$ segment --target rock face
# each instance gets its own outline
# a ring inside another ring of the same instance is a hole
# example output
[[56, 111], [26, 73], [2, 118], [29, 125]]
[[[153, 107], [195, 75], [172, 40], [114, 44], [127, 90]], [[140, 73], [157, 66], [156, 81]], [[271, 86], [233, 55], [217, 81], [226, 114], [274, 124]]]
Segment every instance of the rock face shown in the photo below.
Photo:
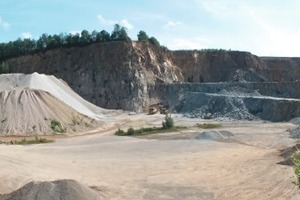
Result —
[[266, 78], [257, 73], [257, 72], [265, 67], [264, 62], [256, 56], [248, 52], [226, 51], [221, 50], [217, 51], [177, 51], [173, 52], [175, 63], [182, 71], [184, 78], [186, 82], [217, 82], [240, 81], [262, 81]]
[[171, 52], [146, 43], [130, 42], [108, 42], [104, 43], [94, 44], [84, 47], [57, 49], [48, 51], [44, 53], [29, 55], [7, 60], [7, 62], [11, 67], [12, 73], [31, 73], [35, 72], [54, 75], [58, 78], [65, 80], [70, 86], [74, 90], [84, 98], [101, 107], [120, 109], [141, 111], [149, 105], [148, 96], [148, 91], [157, 83], [165, 82], [169, 83], [183, 80], [180, 70], [173, 62], [173, 57]]
[[[206, 101], [213, 102], [224, 102], [219, 105], [221, 109], [226, 105], [231, 105], [233, 110], [242, 106], [245, 118], [259, 117], [273, 121], [286, 120], [299, 115], [298, 111], [280, 118], [280, 113], [271, 112], [266, 109], [262, 112], [256, 108], [263, 108], [270, 104], [270, 100], [279, 103], [278, 112], [291, 112], [292, 108], [298, 109], [298, 103], [293, 103], [289, 98], [299, 98], [300, 58], [285, 58], [259, 57], [247, 52], [216, 50], [192, 51], [171, 51], [141, 42], [119, 42], [96, 43], [85, 47], [77, 47], [56, 49], [41, 53], [10, 59], [6, 61], [9, 65], [12, 72], [31, 73], [36, 72], [54, 75], [66, 81], [73, 90], [89, 101], [101, 107], [137, 111], [146, 111], [149, 105], [163, 102], [178, 112], [183, 112], [185, 109], [179, 109], [184, 103], [183, 99], [188, 99], [191, 105], [185, 110], [202, 110], [205, 114], [213, 111], [207, 109], [208, 105]], [[240, 92], [229, 98], [225, 93], [229, 91], [233, 92], [234, 87], [246, 89], [246, 93]], [[249, 93], [265, 97], [257, 98]], [[216, 112], [218, 116], [227, 111]], [[217, 108], [216, 104], [212, 104], [211, 108]], [[268, 112], [272, 113], [272, 116], [267, 116]], [[238, 108], [235, 113], [241, 112]], [[187, 108], [184, 104], [182, 108]]]

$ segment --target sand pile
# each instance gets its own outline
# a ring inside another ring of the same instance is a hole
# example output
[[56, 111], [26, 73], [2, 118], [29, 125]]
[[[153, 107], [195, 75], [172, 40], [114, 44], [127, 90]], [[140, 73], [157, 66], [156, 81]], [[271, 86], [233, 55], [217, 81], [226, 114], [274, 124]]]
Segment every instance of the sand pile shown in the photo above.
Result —
[[0, 75], [0, 91], [21, 89], [19, 90], [27, 89], [31, 89], [47, 91], [57, 98], [77, 111], [77, 112], [95, 119], [100, 119], [104, 118], [109, 111], [105, 109], [96, 106], [92, 104], [85, 100], [81, 97], [68, 86], [64, 81], [57, 78], [53, 76], [44, 75], [44, 74], [33, 73], [28, 75], [22, 74], [6, 74]]
[[76, 181], [72, 180], [59, 180], [51, 182], [31, 182], [27, 184], [19, 189], [7, 195], [0, 196], [0, 200], [58, 200], [97, 200], [106, 199], [103, 195], [96, 191]]
[[18, 90], [0, 91], [0, 135], [19, 135], [42, 134], [72, 132], [89, 129], [93, 126], [94, 120], [83, 115], [59, 100], [48, 92], [39, 90], [23, 89], [16, 89]]

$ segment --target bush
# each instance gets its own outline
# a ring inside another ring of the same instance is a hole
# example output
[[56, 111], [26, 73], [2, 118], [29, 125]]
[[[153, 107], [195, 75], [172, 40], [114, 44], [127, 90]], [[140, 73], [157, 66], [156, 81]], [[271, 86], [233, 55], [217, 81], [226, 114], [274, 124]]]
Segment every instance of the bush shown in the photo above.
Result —
[[131, 135], [135, 134], [135, 130], [132, 128], [128, 128], [126, 135]]
[[292, 160], [295, 166], [294, 168], [294, 172], [296, 176], [297, 180], [295, 183], [300, 189], [300, 151], [298, 150], [293, 154], [292, 159]]
[[54, 119], [52, 120], [51, 121], [51, 129], [55, 132], [63, 133], [67, 130], [63, 128], [61, 124], [61, 123]]
[[165, 121], [162, 122], [162, 128], [165, 129], [170, 129], [174, 127], [174, 122], [172, 117], [170, 116], [172, 115], [166, 115], [165, 117]]
[[126, 135], [125, 131], [119, 128], [118, 129], [115, 133], [115, 135], [122, 136]]
[[31, 140], [26, 140], [28, 139], [24, 138], [20, 141], [15, 141], [14, 144], [21, 145], [27, 145], [34, 144], [49, 143], [54, 141], [52, 140], [51, 140], [44, 138], [39, 138], [36, 136], [35, 138]]

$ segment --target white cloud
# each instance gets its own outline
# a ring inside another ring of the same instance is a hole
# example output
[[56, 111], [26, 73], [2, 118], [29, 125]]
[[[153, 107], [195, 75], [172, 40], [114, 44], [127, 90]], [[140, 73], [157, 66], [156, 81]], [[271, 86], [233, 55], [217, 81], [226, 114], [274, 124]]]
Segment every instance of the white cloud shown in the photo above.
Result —
[[24, 39], [31, 39], [32, 38], [32, 34], [29, 32], [23, 32], [22, 34], [21, 32], [21, 37]]
[[122, 19], [120, 22], [121, 25], [125, 27], [129, 30], [132, 30], [134, 28], [132, 24], [126, 19]]
[[181, 23], [183, 22], [176, 21], [168, 21], [164, 26], [164, 28], [170, 28], [178, 26], [183, 24]]
[[[209, 36], [217, 43], [211, 45], [227, 48], [250, 51], [255, 54], [262, 56], [300, 56], [300, 37], [299, 26], [297, 20], [292, 20], [300, 17], [299, 10], [300, 6], [299, 2], [293, 1], [294, 3], [279, 5], [273, 4], [271, 5], [264, 2], [256, 3], [252, 1], [241, 1], [219, 0], [194, 0], [199, 6], [211, 16], [214, 23], [221, 25], [219, 30], [218, 28]], [[284, 9], [280, 8], [284, 5]]]
[[102, 16], [103, 15], [98, 15], [97, 17], [102, 25], [113, 25], [117, 23], [118, 23], [118, 21], [112, 20], [107, 19]]
[[127, 20], [129, 19], [113, 20], [104, 18], [103, 16], [99, 14], [97, 17], [100, 23], [101, 24], [105, 26], [108, 26], [106, 25], [111, 26], [117, 24], [119, 24], [125, 27], [129, 30], [131, 30], [135, 27]]
[[7, 31], [8, 30], [9, 30], [11, 25], [1, 17], [0, 18], [0, 27]]
[[204, 49], [208, 48], [208, 44], [210, 43], [210, 39], [209, 39], [205, 37], [196, 37], [192, 38], [175, 38], [170, 41], [168, 47], [169, 48], [173, 50], [184, 49]]

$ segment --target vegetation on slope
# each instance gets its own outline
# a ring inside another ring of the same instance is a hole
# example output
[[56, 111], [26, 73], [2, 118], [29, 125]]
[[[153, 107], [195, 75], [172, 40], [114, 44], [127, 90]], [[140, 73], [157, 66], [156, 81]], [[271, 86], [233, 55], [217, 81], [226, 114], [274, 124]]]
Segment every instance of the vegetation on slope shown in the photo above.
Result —
[[[112, 41], [131, 41], [130, 37], [128, 36], [126, 28], [117, 24], [116, 24], [111, 34], [104, 30], [99, 32], [95, 30], [91, 33], [84, 29], [81, 33], [72, 34], [60, 33], [59, 35], [55, 34], [54, 35], [42, 34], [38, 40], [30, 39], [29, 38], [23, 39], [20, 38], [14, 41], [11, 41], [7, 43], [0, 43], [0, 61], [4, 61], [10, 58], [16, 57], [29, 54], [44, 52], [51, 49], [60, 48], [77, 47], [86, 46], [95, 43], [105, 42]], [[148, 42], [154, 45], [161, 46], [155, 37], [148, 37], [144, 31], [140, 31], [138, 35], [138, 40], [141, 41]]]

